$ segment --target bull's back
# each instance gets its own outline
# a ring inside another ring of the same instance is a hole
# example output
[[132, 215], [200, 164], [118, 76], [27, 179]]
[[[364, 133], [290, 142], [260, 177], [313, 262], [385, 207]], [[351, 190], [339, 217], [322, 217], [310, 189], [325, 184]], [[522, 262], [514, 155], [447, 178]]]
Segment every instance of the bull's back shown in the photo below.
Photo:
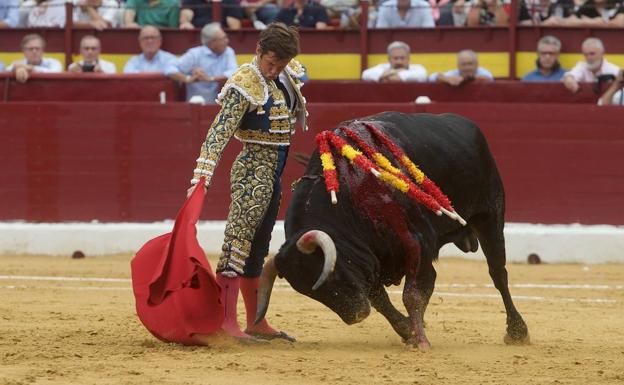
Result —
[[478, 210], [483, 205], [488, 205], [495, 201], [503, 202], [503, 187], [496, 166], [485, 138], [476, 124], [466, 118], [453, 114], [407, 114], [395, 112], [387, 112], [362, 119], [376, 123], [397, 142], [415, 164], [451, 198], [456, 209]]

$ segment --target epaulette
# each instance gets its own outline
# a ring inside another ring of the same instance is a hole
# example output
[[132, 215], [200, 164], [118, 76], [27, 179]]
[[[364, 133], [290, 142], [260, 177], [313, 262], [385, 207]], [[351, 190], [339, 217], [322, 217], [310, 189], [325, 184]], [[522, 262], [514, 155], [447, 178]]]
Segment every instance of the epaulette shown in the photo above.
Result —
[[228, 79], [218, 95], [216, 102], [221, 105], [222, 99], [226, 94], [229, 89], [233, 88], [240, 92], [244, 98], [248, 100], [253, 105], [258, 106], [262, 106], [267, 102], [269, 95], [268, 90], [268, 86], [265, 81], [258, 68], [252, 64], [248, 63], [240, 66], [238, 70]]
[[305, 69], [305, 68], [301, 63], [294, 59], [292, 59], [287, 65], [285, 68], [288, 74], [295, 79], [301, 80], [305, 75], [306, 70]]

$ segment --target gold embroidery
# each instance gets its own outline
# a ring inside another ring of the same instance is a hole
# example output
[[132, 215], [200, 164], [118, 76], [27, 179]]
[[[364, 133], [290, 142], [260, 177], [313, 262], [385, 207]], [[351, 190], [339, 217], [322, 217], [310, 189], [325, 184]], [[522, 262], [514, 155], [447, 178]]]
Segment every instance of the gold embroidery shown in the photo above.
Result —
[[290, 132], [286, 133], [274, 133], [264, 132], [253, 130], [239, 130], [234, 136], [241, 141], [251, 143], [266, 144], [275, 146], [282, 145], [290, 145]]
[[275, 105], [285, 105], [285, 96], [284, 96], [282, 91], [278, 88], [274, 81], [270, 81], [269, 86], [270, 91]]
[[272, 120], [271, 123], [270, 132], [275, 132], [284, 133], [284, 131], [286, 131], [290, 134], [291, 126], [290, 119], [281, 119], [279, 120]]
[[265, 80], [261, 75], [259, 70], [252, 64], [247, 63], [241, 66], [226, 82], [217, 98], [217, 102], [221, 104], [224, 97], [231, 88], [238, 90], [242, 95], [246, 99], [252, 104], [257, 106], [261, 106], [265, 104], [268, 98], [268, 88]]
[[230, 90], [223, 98], [222, 108], [215, 118], [202, 145], [199, 158], [208, 159], [214, 163], [198, 162], [194, 173], [193, 180], [198, 180], [202, 175], [206, 175], [206, 186], [210, 186], [212, 174], [222, 154], [223, 150], [231, 137], [239, 127], [243, 117], [249, 107], [249, 103], [240, 93], [235, 90]]
[[224, 270], [228, 266], [237, 271], [242, 271], [245, 262], [240, 260], [249, 256], [253, 239], [256, 231], [264, 217], [272, 198], [276, 166], [278, 168], [278, 151], [275, 147], [253, 144], [246, 144], [232, 166], [231, 177], [231, 200], [230, 209], [225, 230], [225, 237], [222, 254], [218, 264], [218, 271]]
[[305, 69], [301, 63], [294, 59], [292, 59], [288, 64], [286, 68], [286, 71], [293, 77], [298, 79], [302, 78], [305, 74]]
[[281, 117], [279, 118], [284, 119], [284, 117], [289, 117], [289, 111], [288, 107], [284, 104], [283, 104], [276, 106], [272, 106], [270, 109], [270, 115], [269, 119], [274, 118]]

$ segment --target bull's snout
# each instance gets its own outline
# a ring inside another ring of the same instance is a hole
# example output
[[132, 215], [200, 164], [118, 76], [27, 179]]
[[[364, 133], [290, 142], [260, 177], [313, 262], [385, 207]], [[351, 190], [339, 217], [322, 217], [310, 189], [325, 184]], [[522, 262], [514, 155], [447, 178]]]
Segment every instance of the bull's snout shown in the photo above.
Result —
[[367, 302], [365, 307], [364, 305], [362, 308], [346, 314], [341, 314], [341, 317], [346, 324], [350, 325], [362, 322], [364, 320], [370, 315], [371, 310], [370, 306]]
[[361, 322], [369, 316], [370, 312], [370, 307], [368, 307], [368, 308], [364, 310], [357, 313], [356, 314], [354, 323], [358, 323]]

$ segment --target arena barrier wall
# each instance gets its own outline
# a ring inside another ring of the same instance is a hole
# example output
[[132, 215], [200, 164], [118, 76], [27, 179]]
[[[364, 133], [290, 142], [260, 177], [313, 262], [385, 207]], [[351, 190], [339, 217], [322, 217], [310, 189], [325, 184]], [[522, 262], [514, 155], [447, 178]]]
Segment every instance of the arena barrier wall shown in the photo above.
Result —
[[[607, 88], [608, 84], [599, 85], [590, 83], [581, 84], [579, 92], [572, 94], [560, 83], [533, 83], [499, 80], [492, 82], [475, 82], [456, 87], [439, 83], [395, 83], [391, 84], [357, 81], [323, 81], [313, 80], [305, 83], [305, 96], [309, 103], [412, 103], [419, 96], [427, 96], [435, 102], [532, 103], [546, 104], [559, 103], [576, 103], [595, 104], [600, 95]], [[6, 102], [43, 101], [55, 102], [96, 101], [124, 102], [129, 101], [143, 102], [176, 101], [185, 101], [185, 88], [162, 75], [154, 74], [120, 74], [114, 75], [96, 74], [33, 74], [27, 83], [18, 83], [10, 73], [0, 73], [0, 85], [3, 91], [1, 100]]]
[[[182, 103], [92, 102], [55, 103], [51, 102], [0, 103], [0, 154], [3, 170], [0, 174], [0, 220], [22, 220], [34, 222], [91, 221], [114, 222], [157, 221], [173, 217], [183, 201], [199, 147], [217, 110], [217, 106], [201, 106]], [[507, 221], [552, 224], [624, 224], [624, 206], [621, 201], [624, 185], [623, 153], [624, 149], [624, 108], [577, 105], [513, 103], [438, 103], [426, 105], [369, 103], [310, 103], [310, 132], [296, 132], [291, 152], [312, 152], [315, 132], [334, 127], [341, 121], [388, 110], [411, 112], [455, 112], [474, 120], [486, 135], [504, 181], [507, 197]], [[204, 219], [216, 220], [225, 219], [229, 198], [229, 166], [241, 145], [233, 139], [225, 152], [208, 196]], [[303, 167], [290, 158], [283, 181], [286, 187], [302, 174]], [[285, 188], [284, 208], [290, 196], [289, 188]]]
[[[172, 222], [163, 220], [174, 217], [184, 199], [199, 147], [217, 110], [216, 106], [201, 106], [182, 103], [112, 102], [0, 102], [0, 252], [42, 253], [67, 255], [77, 249], [83, 249], [88, 255], [135, 251], [149, 238], [171, 230]], [[583, 104], [489, 103], [456, 103], [436, 102], [426, 105], [406, 103], [313, 103], [309, 105], [311, 131], [295, 134], [291, 152], [311, 153], [315, 132], [334, 127], [341, 121], [389, 110], [409, 112], [457, 112], [479, 123], [488, 140], [504, 181], [507, 197], [506, 228], [509, 261], [523, 261], [529, 252], [538, 252], [546, 262], [572, 261], [585, 262], [624, 261], [624, 206], [620, 203], [624, 187], [622, 154], [624, 150], [624, 109]], [[199, 233], [202, 244], [208, 252], [218, 252], [229, 201], [229, 167], [240, 146], [234, 139], [225, 151], [206, 202]], [[288, 185], [302, 175], [303, 167], [290, 158], [283, 178], [284, 199], [280, 215], [282, 219], [290, 197]], [[283, 225], [277, 224], [270, 250], [275, 252], [283, 240]], [[454, 247], [444, 247], [441, 255], [461, 255]], [[521, 225], [516, 222], [546, 225]]]

